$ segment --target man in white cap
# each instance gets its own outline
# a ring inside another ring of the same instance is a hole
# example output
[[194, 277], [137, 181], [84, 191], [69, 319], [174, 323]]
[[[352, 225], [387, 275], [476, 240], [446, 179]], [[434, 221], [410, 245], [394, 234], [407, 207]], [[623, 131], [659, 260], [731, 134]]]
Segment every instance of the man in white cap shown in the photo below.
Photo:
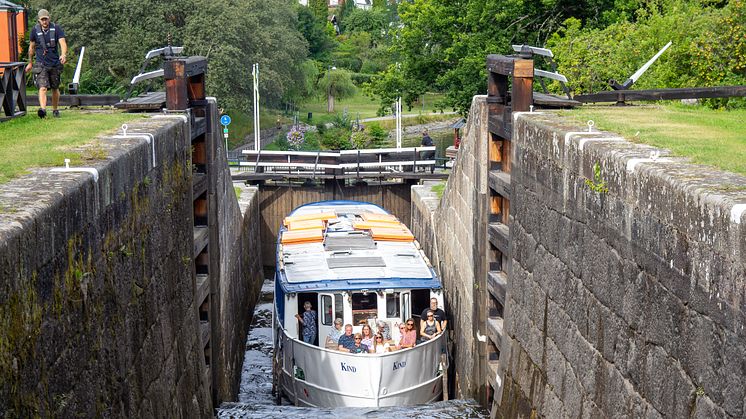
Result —
[[[60, 94], [59, 87], [61, 73], [64, 65], [67, 61], [67, 46], [64, 32], [61, 26], [51, 22], [49, 13], [45, 8], [38, 11], [38, 22], [30, 33], [29, 62], [26, 68], [26, 72], [33, 71], [36, 76], [36, 84], [39, 89], [39, 102], [40, 108], [37, 113], [40, 118], [45, 118], [46, 112], [47, 98], [46, 94], [48, 89], [52, 88], [52, 98], [53, 116], [59, 117], [58, 107]], [[61, 50], [61, 55], [58, 51], [58, 45]], [[32, 64], [35, 56], [36, 63]]]

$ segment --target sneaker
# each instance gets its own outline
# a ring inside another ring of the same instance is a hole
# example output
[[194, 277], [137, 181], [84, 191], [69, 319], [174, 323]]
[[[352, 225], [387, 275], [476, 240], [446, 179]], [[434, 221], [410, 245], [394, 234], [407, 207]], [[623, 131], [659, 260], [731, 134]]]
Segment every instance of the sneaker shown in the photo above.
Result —
[[47, 113], [46, 113], [45, 109], [41, 108], [37, 111], [38, 118], [45, 118]]
[[57, 118], [61, 117], [60, 116], [59, 110], [53, 110], [53, 117]]

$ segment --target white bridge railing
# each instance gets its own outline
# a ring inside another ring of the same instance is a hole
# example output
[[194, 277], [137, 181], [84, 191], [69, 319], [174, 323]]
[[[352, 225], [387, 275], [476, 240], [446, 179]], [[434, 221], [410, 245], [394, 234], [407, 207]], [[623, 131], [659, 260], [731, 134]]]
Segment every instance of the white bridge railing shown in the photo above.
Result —
[[429, 169], [436, 165], [435, 154], [436, 146], [428, 147], [392, 148], [312, 152], [304, 151], [285, 151], [243, 150], [243, 157], [239, 162], [239, 170], [248, 171], [252, 170], [256, 173], [305, 173], [313, 175], [319, 174], [336, 174], [398, 172], [415, 172], [419, 169]]

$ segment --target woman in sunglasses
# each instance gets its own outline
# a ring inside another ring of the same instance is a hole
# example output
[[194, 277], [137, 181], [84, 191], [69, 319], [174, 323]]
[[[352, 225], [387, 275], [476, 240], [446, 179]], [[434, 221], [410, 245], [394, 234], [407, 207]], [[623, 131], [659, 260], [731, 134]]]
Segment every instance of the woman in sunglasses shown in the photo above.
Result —
[[381, 334], [376, 334], [374, 337], [374, 342], [373, 347], [371, 351], [371, 353], [381, 354], [387, 352], [389, 349], [389, 345], [388, 343], [384, 343], [384, 336]]
[[416, 343], [417, 334], [414, 326], [414, 322], [413, 318], [409, 318], [404, 325], [407, 326], [402, 333], [401, 339], [397, 347], [398, 349], [403, 348], [407, 348], [414, 347]]
[[426, 315], [426, 319], [422, 319], [420, 330], [421, 341], [426, 341], [430, 340], [436, 336], [437, 334], [441, 333], [441, 328], [439, 322], [434, 319], [434, 311], [428, 311]]

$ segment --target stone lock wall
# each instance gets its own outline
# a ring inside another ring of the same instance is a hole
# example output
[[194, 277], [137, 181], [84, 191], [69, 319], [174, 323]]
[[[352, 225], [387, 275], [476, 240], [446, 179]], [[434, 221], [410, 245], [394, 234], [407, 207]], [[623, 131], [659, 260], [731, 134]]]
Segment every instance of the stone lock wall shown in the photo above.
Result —
[[[93, 146], [103, 151], [107, 159], [83, 163], [97, 169], [98, 179], [87, 173], [54, 173], [47, 168], [34, 170], [28, 175], [0, 186], [0, 411], [11, 417], [57, 416], [172, 417], [211, 417], [213, 404], [200, 334], [193, 262], [192, 173], [189, 127], [181, 116], [159, 116], [130, 122], [128, 133], [153, 133], [156, 163], [151, 146], [141, 137], [117, 138], [112, 134], [98, 138]], [[219, 399], [230, 400], [236, 396], [248, 319], [262, 281], [258, 241], [258, 207], [253, 190], [245, 189], [239, 207], [228, 175], [223, 174], [211, 202], [219, 205], [221, 216], [220, 314], [220, 350], [218, 363], [223, 380], [215, 384]]]
[[487, 109], [485, 96], [476, 96], [473, 101], [454, 168], [447, 182], [442, 198], [438, 198], [430, 185], [412, 187], [411, 230], [438, 271], [445, 288], [446, 310], [450, 317], [449, 327], [452, 331], [451, 339], [455, 344], [452, 352], [456, 384], [456, 396], [461, 397], [473, 397], [482, 390], [485, 384], [483, 367], [479, 363], [479, 356], [486, 348], [475, 338], [480, 326], [480, 318], [484, 319], [484, 313], [480, 313], [478, 301], [485, 301], [484, 288], [479, 286], [479, 278], [486, 277], [486, 263], [485, 252], [487, 217], [487, 165], [488, 159], [487, 140]]
[[[746, 416], [746, 334], [744, 330], [746, 306], [746, 178], [690, 164], [665, 154], [651, 159], [651, 147], [629, 143], [609, 133], [583, 133], [552, 114], [524, 113], [515, 118], [513, 142], [515, 152], [512, 176], [511, 266], [500, 372], [503, 382], [499, 416], [504, 417], [724, 417]], [[609, 191], [593, 192], [585, 180], [594, 181], [593, 164], [598, 164]]]

